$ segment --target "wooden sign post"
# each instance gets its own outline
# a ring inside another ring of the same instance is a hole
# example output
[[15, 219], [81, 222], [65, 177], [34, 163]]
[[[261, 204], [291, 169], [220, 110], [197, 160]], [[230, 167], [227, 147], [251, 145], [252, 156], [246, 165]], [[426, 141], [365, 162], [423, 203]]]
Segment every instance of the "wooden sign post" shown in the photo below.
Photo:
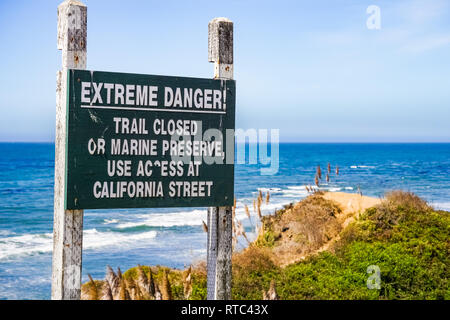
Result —
[[80, 300], [82, 253], [83, 225], [83, 210], [65, 210], [65, 194], [66, 178], [65, 174], [67, 146], [66, 142], [67, 130], [67, 69], [85, 69], [87, 54], [87, 7], [79, 1], [71, 0], [65, 0], [58, 8], [58, 31], [57, 46], [62, 52], [62, 70], [57, 73], [56, 108], [55, 164], [54, 212], [53, 248], [52, 267], [52, 299], [63, 300]]
[[232, 210], [234, 195], [234, 135], [228, 137], [227, 132], [235, 129], [235, 83], [233, 79], [233, 23], [221, 17], [209, 23], [209, 60], [215, 63], [214, 79], [209, 79], [93, 71], [86, 70], [87, 8], [79, 1], [67, 0], [58, 7], [58, 49], [62, 50], [62, 70], [57, 73], [57, 102], [56, 115], [54, 226], [53, 266], [52, 275], [52, 299], [80, 299], [83, 231], [83, 209], [182, 207], [208, 207], [208, 299], [231, 299]]
[[[231, 262], [232, 254], [232, 207], [210, 207], [208, 211], [207, 264], [207, 300], [231, 300], [231, 288], [232, 266]], [[208, 61], [214, 63], [214, 79], [233, 79], [233, 23], [229, 20], [225, 18], [216, 18], [211, 20], [208, 26]]]

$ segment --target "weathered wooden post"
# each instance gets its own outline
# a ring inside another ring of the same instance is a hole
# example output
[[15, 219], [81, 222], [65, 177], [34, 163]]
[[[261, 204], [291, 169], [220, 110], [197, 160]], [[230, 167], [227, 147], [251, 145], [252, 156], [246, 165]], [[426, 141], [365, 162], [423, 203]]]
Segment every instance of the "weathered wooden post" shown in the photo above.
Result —
[[58, 6], [58, 27], [57, 46], [62, 52], [62, 70], [57, 73], [56, 108], [55, 164], [54, 213], [53, 248], [52, 275], [52, 299], [65, 300], [75, 300], [80, 298], [82, 255], [83, 221], [83, 210], [65, 210], [65, 189], [66, 179], [65, 170], [66, 166], [67, 98], [67, 69], [86, 69], [87, 25], [87, 7], [79, 1], [73, 0], [66, 0]]
[[[207, 300], [231, 300], [231, 287], [232, 267], [231, 263], [232, 251], [232, 207], [210, 207], [208, 211], [208, 228], [207, 261]], [[209, 22], [208, 29], [208, 47], [209, 51], [208, 56], [209, 62], [214, 62], [214, 78], [219, 79], [233, 79], [233, 24], [228, 18], [215, 18]]]

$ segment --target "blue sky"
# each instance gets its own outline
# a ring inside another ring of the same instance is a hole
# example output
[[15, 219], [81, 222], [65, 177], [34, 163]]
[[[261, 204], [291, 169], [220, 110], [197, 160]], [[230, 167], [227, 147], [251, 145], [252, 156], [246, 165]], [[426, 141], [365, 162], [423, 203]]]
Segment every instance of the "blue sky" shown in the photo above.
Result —
[[[213, 17], [226, 16], [235, 23], [235, 78], [237, 82], [237, 128], [279, 128], [281, 141], [318, 142], [382, 142], [419, 141], [450, 142], [450, 0], [393, 0], [237, 1], [215, 1], [84, 0], [88, 7], [88, 69], [123, 72], [201, 77], [212, 77], [213, 67], [207, 60], [207, 23]], [[0, 141], [53, 141], [55, 128], [55, 77], [61, 63], [61, 54], [56, 48], [56, 7], [62, 1], [0, 0], [0, 7], [0, 111]], [[365, 11], [369, 5], [377, 5], [381, 10], [381, 30], [369, 30], [365, 24], [369, 16]]]

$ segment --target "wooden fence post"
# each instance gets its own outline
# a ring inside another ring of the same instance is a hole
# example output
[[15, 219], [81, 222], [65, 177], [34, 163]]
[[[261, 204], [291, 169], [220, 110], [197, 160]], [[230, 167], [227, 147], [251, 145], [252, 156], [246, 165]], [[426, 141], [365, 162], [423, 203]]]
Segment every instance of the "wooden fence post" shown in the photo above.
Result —
[[52, 271], [52, 289], [51, 298], [59, 300], [80, 300], [81, 286], [82, 254], [83, 222], [83, 210], [65, 210], [65, 188], [66, 178], [65, 174], [66, 160], [66, 137], [67, 129], [66, 125], [67, 111], [67, 69], [86, 69], [87, 43], [87, 7], [79, 1], [73, 0], [66, 0], [58, 6], [58, 27], [57, 46], [62, 52], [62, 70], [57, 72], [56, 107], [55, 165], [54, 210], [54, 217]]
[[[207, 300], [231, 300], [231, 287], [232, 267], [231, 263], [232, 253], [232, 207], [210, 207], [208, 211], [207, 277]], [[219, 79], [233, 79], [233, 23], [229, 20], [225, 18], [215, 18], [209, 22], [208, 29], [208, 50], [209, 48], [208, 61], [214, 63], [214, 78]]]

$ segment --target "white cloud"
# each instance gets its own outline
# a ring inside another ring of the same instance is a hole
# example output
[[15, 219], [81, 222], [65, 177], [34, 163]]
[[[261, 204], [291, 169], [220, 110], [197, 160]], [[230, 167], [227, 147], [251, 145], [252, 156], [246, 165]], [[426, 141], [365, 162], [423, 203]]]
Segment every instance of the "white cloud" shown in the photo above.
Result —
[[449, 5], [448, 0], [409, 0], [401, 3], [397, 8], [399, 15], [403, 17], [407, 22], [416, 25], [423, 25], [434, 21], [435, 20], [448, 13], [448, 9]]
[[392, 3], [392, 7], [387, 3], [381, 5], [381, 13], [384, 18], [382, 28], [376, 35], [378, 43], [382, 46], [387, 45], [395, 47], [400, 53], [417, 54], [442, 48], [450, 45], [450, 33], [442, 29], [442, 23], [444, 19], [448, 19], [450, 8], [450, 0], [405, 0]]
[[446, 46], [450, 46], [450, 34], [448, 35], [440, 35], [414, 40], [409, 43], [402, 48], [402, 51], [406, 52], [415, 53], [421, 53], [427, 51], [437, 49]]

